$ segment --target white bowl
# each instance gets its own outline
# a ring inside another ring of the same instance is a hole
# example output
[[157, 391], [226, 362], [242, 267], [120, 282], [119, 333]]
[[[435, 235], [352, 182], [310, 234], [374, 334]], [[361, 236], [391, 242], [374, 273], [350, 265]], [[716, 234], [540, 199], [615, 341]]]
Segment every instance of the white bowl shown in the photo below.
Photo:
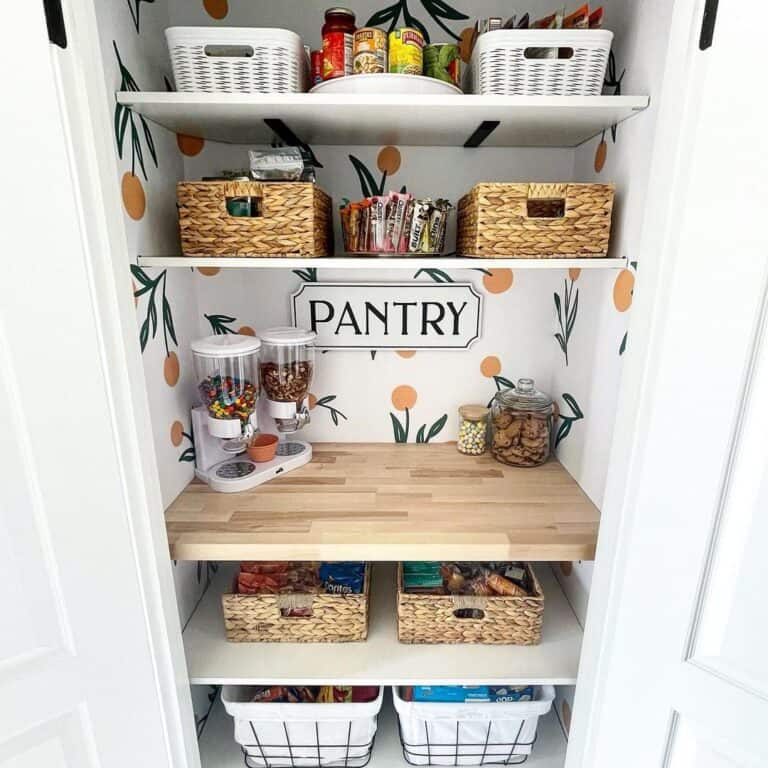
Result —
[[383, 74], [361, 74], [331, 79], [318, 84], [311, 89], [309, 93], [332, 94], [363, 94], [367, 95], [378, 94], [429, 95], [461, 95], [462, 91], [452, 84], [431, 77], [403, 74]]

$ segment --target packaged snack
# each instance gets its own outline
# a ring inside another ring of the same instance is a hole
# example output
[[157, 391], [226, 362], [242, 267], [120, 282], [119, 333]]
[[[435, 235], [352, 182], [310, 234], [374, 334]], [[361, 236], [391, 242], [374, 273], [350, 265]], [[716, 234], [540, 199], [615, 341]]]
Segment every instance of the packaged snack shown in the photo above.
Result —
[[534, 700], [534, 686], [515, 687], [511, 686], [489, 686], [489, 697], [491, 702], [503, 703], [512, 702], [529, 702]]
[[518, 29], [528, 29], [530, 24], [530, 17], [529, 13], [525, 13], [518, 21], [516, 27]]
[[310, 55], [311, 67], [311, 82], [312, 86], [319, 84], [323, 81], [323, 50], [313, 50]]
[[589, 26], [589, 4], [584, 4], [575, 11], [562, 19], [562, 29], [587, 29]]
[[387, 213], [389, 206], [389, 197], [385, 196], [377, 196], [372, 198], [371, 215], [371, 228], [370, 247], [372, 251], [381, 252], [385, 250], [385, 246], [387, 223]]
[[349, 234], [348, 243], [349, 251], [356, 252], [360, 250], [358, 239], [358, 233], [362, 208], [359, 203], [350, 203], [349, 228]]
[[443, 577], [440, 562], [418, 562], [407, 562], [403, 563], [403, 585], [406, 592], [410, 592], [425, 589], [432, 589], [439, 588], [442, 592], [443, 584]]
[[354, 686], [352, 689], [352, 702], [359, 703], [366, 703], [375, 700], [379, 694], [379, 686]]
[[421, 250], [422, 238], [425, 228], [428, 230], [428, 225], [432, 201], [428, 199], [415, 201], [412, 215], [408, 245], [408, 252], [416, 252]]
[[533, 22], [529, 27], [533, 29], [561, 29], [565, 13], [565, 9], [563, 8], [547, 16]]
[[319, 578], [326, 593], [343, 594], [358, 594], [363, 593], [365, 568], [365, 562], [338, 562], [321, 564], [319, 572]]
[[520, 597], [528, 595], [527, 591], [521, 587], [497, 573], [488, 570], [485, 575], [485, 582], [490, 589], [497, 594], [507, 596]]
[[280, 686], [272, 686], [270, 687], [260, 687], [255, 689], [251, 701], [256, 702], [268, 703], [271, 702], [280, 702], [284, 700], [284, 689]]
[[[412, 700], [418, 702], [460, 703], [479, 702], [487, 702], [498, 703], [524, 701], [532, 701], [534, 697], [534, 686], [488, 686], [480, 685], [478, 686], [414, 686], [407, 691]], [[401, 698], [404, 698], [403, 693], [404, 688], [401, 688]]]
[[317, 703], [341, 703], [352, 702], [352, 696], [353, 688], [350, 686], [322, 686], [319, 690], [316, 700]]
[[455, 563], [444, 563], [441, 567], [441, 573], [446, 590], [450, 593], [458, 593], [462, 591], [466, 584], [466, 579], [461, 570]]
[[408, 204], [405, 209], [405, 213], [403, 221], [402, 229], [398, 245], [397, 251], [401, 253], [408, 253], [410, 236], [411, 224], [413, 218], [415, 203], [411, 196], [409, 196]]
[[604, 11], [602, 5], [596, 9], [589, 15], [588, 24], [589, 29], [598, 29], [602, 27]]
[[300, 149], [296, 147], [283, 147], [279, 148], [266, 148], [249, 151], [251, 179], [261, 181], [301, 181], [305, 168], [304, 159]]

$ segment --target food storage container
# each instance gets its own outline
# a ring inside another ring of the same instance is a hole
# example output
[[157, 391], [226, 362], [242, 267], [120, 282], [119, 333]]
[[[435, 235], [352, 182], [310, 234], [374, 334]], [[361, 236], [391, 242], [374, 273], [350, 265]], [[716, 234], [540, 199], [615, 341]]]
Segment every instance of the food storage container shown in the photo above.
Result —
[[549, 457], [551, 449], [551, 437], [554, 418], [554, 402], [548, 395], [535, 389], [533, 379], [520, 378], [515, 388], [500, 391], [494, 398], [491, 409], [491, 452], [498, 461], [515, 466], [528, 467], [543, 464]]
[[457, 444], [457, 448], [460, 453], [471, 455], [482, 455], [487, 449], [487, 430], [489, 409], [481, 405], [464, 405], [459, 408], [459, 430]]

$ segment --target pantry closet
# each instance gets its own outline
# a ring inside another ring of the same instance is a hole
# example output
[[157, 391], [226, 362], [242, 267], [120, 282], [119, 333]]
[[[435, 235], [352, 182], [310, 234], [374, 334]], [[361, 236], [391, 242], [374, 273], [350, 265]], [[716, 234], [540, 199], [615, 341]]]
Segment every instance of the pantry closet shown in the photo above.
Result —
[[[221, 698], [221, 686], [290, 685], [526, 685], [555, 687], [555, 704], [541, 720], [528, 764], [534, 768], [564, 768], [569, 734], [579, 689], [579, 666], [623, 371], [633, 341], [629, 325], [636, 281], [642, 286], [641, 243], [656, 136], [657, 99], [669, 83], [669, 47], [676, 4], [605, 0], [603, 27], [615, 34], [602, 97], [482, 97], [465, 108], [460, 95], [441, 101], [365, 95], [355, 100], [308, 94], [230, 98], [176, 92], [164, 32], [173, 26], [277, 27], [292, 30], [311, 48], [318, 48], [325, 3], [257, 0], [107, 0], [66, 9], [70, 50], [98, 50], [99, 70], [89, 73], [86, 110], [100, 139], [97, 162], [100, 186], [123, 218], [106, 224], [116, 246], [108, 257], [124, 302], [133, 301], [145, 381], [139, 401], [148, 411], [152, 436], [143, 459], [163, 505], [150, 511], [156, 528], [163, 513], [191, 697], [202, 768], [234, 768], [244, 762]], [[194, 478], [195, 448], [190, 412], [199, 397], [190, 343], [210, 334], [252, 336], [266, 327], [292, 325], [291, 298], [303, 285], [468, 285], [483, 301], [480, 336], [464, 349], [334, 349], [317, 353], [309, 401], [311, 420], [300, 436], [313, 446], [316, 462], [302, 469], [299, 481], [260, 486], [257, 494], [216, 494]], [[613, 183], [616, 192], [607, 258], [456, 259], [456, 211], [448, 217], [446, 256], [379, 259], [344, 257], [339, 212], [341, 201], [406, 189], [417, 197], [457, 201], [480, 182]], [[184, 257], [180, 251], [176, 185], [248, 166], [248, 149], [297, 142], [306, 144], [317, 162], [317, 184], [331, 196], [336, 251], [325, 258]], [[410, 645], [397, 639], [396, 565], [399, 561], [531, 561], [545, 595], [541, 643], [533, 645]], [[227, 643], [221, 613], [221, 596], [231, 585], [237, 562], [247, 560], [363, 560], [373, 563], [368, 640], [345, 644]], [[524, 376], [556, 402], [555, 456], [509, 497], [483, 482], [455, 449], [461, 404], [486, 402]], [[515, 10], [500, 0], [438, 2], [360, 0], [353, 7], [360, 25], [423, 25], [433, 42], [455, 40], [478, 19], [528, 11], [534, 19], [554, 10], [548, 0], [532, 0]], [[405, 765], [396, 714], [387, 688], [370, 766]], [[182, 683], [180, 716], [191, 716]]]

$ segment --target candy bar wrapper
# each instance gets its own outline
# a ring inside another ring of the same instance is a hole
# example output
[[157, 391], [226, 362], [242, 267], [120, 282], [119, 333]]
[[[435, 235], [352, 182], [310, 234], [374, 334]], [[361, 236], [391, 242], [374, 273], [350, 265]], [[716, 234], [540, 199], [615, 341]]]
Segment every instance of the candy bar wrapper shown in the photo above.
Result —
[[402, 251], [401, 242], [405, 229], [405, 224], [409, 207], [413, 196], [409, 193], [404, 193], [390, 192], [390, 213], [388, 219], [388, 237], [386, 245], [386, 250], [395, 252]]
[[341, 209], [340, 208], [340, 213], [344, 250], [347, 252], [351, 251], [349, 231], [350, 229], [350, 214], [351, 210], [350, 205], [348, 205]]
[[405, 209], [401, 234], [398, 243], [397, 251], [400, 253], [408, 253], [409, 249], [408, 245], [410, 237], [411, 224], [414, 213], [415, 200], [409, 199]]
[[387, 213], [390, 201], [388, 196], [376, 196], [372, 198], [372, 204], [370, 210], [371, 221], [370, 242], [370, 250], [376, 252], [384, 252], [386, 243]]
[[429, 217], [431, 208], [431, 202], [427, 200], [415, 201], [411, 220], [409, 241], [407, 252], [417, 252], [421, 249], [422, 238], [425, 228], [428, 228]]
[[360, 202], [361, 208], [361, 216], [359, 225], [358, 242], [358, 246], [357, 250], [361, 252], [368, 252], [371, 250], [369, 241], [370, 237], [371, 217], [371, 199], [366, 199]]
[[360, 250], [358, 237], [361, 214], [361, 205], [358, 203], [350, 203], [349, 227], [348, 248], [350, 252], [356, 252]]

